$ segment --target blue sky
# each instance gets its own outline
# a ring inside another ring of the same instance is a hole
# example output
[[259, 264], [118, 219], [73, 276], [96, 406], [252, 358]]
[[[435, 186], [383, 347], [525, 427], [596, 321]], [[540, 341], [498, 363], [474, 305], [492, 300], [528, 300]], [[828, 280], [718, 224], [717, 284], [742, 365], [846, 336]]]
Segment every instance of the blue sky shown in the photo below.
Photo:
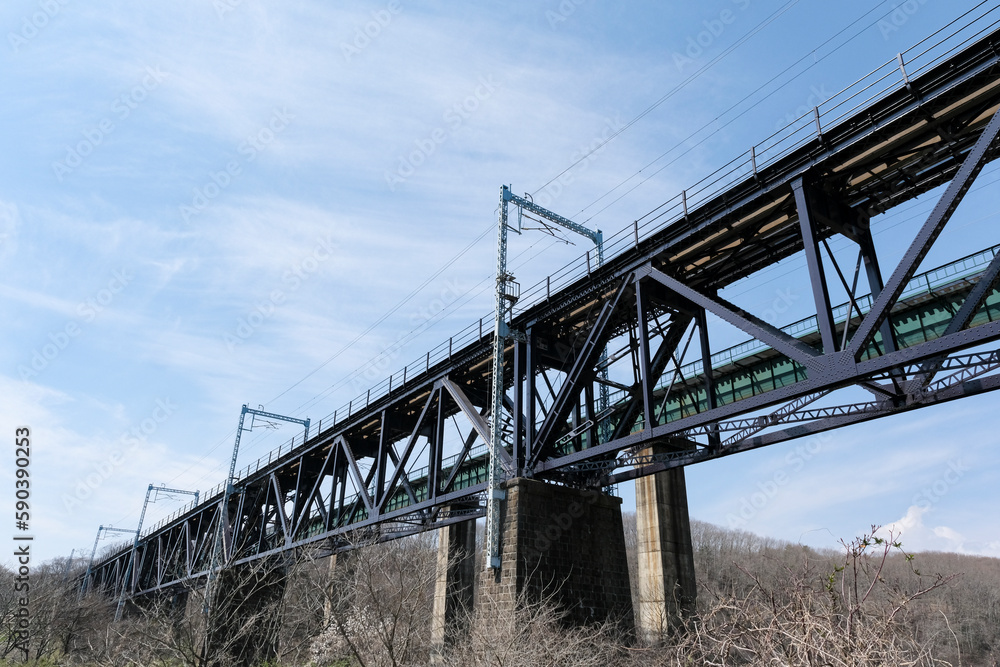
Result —
[[[32, 465], [36, 553], [45, 558], [89, 550], [98, 524], [134, 527], [148, 483], [203, 490], [223, 481], [242, 403], [316, 421], [491, 310], [497, 189], [505, 182], [565, 216], [612, 234], [763, 139], [786, 123], [973, 7], [977, 2], [713, 0], [700, 3], [557, 1], [456, 3], [211, 0], [142, 3], [10, 0], [1, 7], [0, 88], [0, 265], [0, 337], [0, 413], [6, 433], [25, 423], [35, 431]], [[906, 547], [1000, 555], [1000, 519], [981, 509], [995, 504], [1000, 464], [991, 395], [690, 468], [688, 482], [692, 518], [829, 547], [877, 523], [901, 526]], [[970, 195], [925, 266], [940, 264], [996, 242], [996, 196], [982, 187]], [[810, 299], [793, 260], [731, 290], [733, 298], [757, 313], [787, 294], [787, 322], [805, 315]], [[586, 250], [539, 234], [511, 240], [512, 266], [522, 285], [531, 285]], [[876, 241], [889, 258], [899, 257], [930, 198], [876, 221]], [[299, 433], [286, 426], [244, 435], [241, 467]], [[151, 507], [147, 525], [181, 506], [164, 500]], [[0, 476], [12, 481], [12, 456], [5, 456]], [[987, 167], [979, 183], [996, 180], [996, 168]]]

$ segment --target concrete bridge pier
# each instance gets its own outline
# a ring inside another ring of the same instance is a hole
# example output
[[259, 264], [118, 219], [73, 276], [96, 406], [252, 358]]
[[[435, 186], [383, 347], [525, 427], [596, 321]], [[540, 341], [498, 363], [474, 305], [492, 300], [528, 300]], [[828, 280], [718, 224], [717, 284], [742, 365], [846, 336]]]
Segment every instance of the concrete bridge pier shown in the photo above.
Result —
[[[637, 605], [639, 635], [645, 641], [655, 643], [677, 628], [683, 620], [694, 614], [697, 593], [684, 470], [680, 467], [637, 479], [635, 483], [636, 495], [638, 575], [638, 598]], [[643, 451], [645, 455], [664, 452], [663, 448], [654, 446]]]
[[267, 558], [253, 563], [223, 569], [218, 573], [213, 596], [213, 605], [208, 616], [206, 646], [210, 664], [246, 666], [250, 667], [275, 661], [278, 653], [278, 634], [281, 619], [280, 608], [287, 581], [287, 569], [280, 559]]
[[[432, 651], [432, 663], [442, 665], [442, 656], [446, 647], [460, 640], [473, 607], [475, 583], [476, 537], [476, 521], [471, 520], [452, 524], [440, 529], [438, 536], [438, 547], [431, 633]], [[441, 510], [447, 513], [465, 508], [461, 506], [452, 506]]]
[[501, 504], [503, 521], [501, 568], [497, 571], [484, 571], [477, 604], [482, 605], [486, 599], [501, 612], [513, 611], [521, 601], [529, 603], [548, 599], [566, 612], [566, 623], [572, 625], [595, 624], [609, 622], [617, 623], [624, 633], [634, 633], [634, 622], [620, 500], [595, 490], [581, 490], [524, 478], [515, 478], [505, 483], [506, 499]]

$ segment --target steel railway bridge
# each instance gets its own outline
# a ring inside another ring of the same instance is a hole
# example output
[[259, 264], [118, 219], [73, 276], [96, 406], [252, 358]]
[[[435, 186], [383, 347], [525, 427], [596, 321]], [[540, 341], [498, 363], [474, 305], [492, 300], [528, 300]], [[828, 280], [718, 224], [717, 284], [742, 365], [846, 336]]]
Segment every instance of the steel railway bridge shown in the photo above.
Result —
[[[994, 7], [943, 31], [870, 73], [807, 115], [607, 240], [603, 266], [588, 255], [521, 295], [509, 327], [518, 334], [505, 349], [506, 412], [495, 419], [489, 414], [492, 334], [480, 321], [337, 412], [309, 439], [282, 449], [239, 474], [231, 494], [220, 487], [142, 534], [133, 553], [131, 545], [106, 556], [89, 571], [87, 585], [113, 595], [139, 596], [205, 584], [221, 530], [222, 560], [229, 567], [308, 547], [329, 554], [371, 542], [452, 525], [483, 515], [490, 424], [501, 424], [506, 445], [501, 462], [506, 478], [528, 477], [579, 488], [597, 488], [795, 438], [998, 389], [1000, 373], [1000, 291], [994, 287], [1000, 264], [1000, 234], [982, 239], [983, 251], [918, 275], [919, 266], [984, 166], [1000, 154], [1000, 8]], [[719, 296], [723, 288], [802, 252], [816, 314], [780, 329]], [[884, 266], [874, 245], [870, 218], [948, 184], [896, 267]], [[723, 351], [711, 351], [709, 329], [719, 320], [744, 331], [749, 341]], [[827, 244], [839, 236], [858, 249], [855, 266], [838, 265]], [[831, 303], [831, 286], [840, 283], [849, 297], [844, 305]], [[613, 398], [604, 409], [594, 400], [604, 384]], [[693, 338], [698, 359], [684, 363]], [[852, 398], [845, 404], [829, 405], [841, 392]]]

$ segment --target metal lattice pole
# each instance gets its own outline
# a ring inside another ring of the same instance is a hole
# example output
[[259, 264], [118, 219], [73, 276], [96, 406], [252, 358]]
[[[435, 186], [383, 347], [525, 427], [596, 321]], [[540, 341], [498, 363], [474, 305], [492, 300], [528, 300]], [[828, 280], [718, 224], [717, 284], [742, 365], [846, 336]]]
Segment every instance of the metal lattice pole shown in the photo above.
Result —
[[133, 589], [137, 584], [137, 563], [136, 558], [140, 535], [150, 498], [151, 492], [177, 493], [189, 495], [194, 495], [196, 504], [200, 492], [166, 488], [165, 486], [159, 487], [149, 484], [133, 542], [129, 563], [126, 569], [128, 574], [120, 594], [115, 615], [115, 621], [121, 620], [127, 591], [130, 584]]
[[503, 447], [502, 432], [502, 413], [504, 390], [504, 351], [509, 330], [506, 320], [508, 298], [507, 285], [509, 278], [506, 269], [507, 239], [507, 204], [509, 192], [506, 186], [501, 186], [497, 234], [497, 262], [492, 375], [493, 379], [490, 421], [491, 425], [488, 471], [486, 546], [486, 566], [491, 569], [499, 569], [501, 564], [500, 547], [501, 521], [499, 503], [505, 494], [502, 488], [503, 474], [500, 464], [500, 452]]
[[[597, 268], [603, 266], [604, 262], [603, 235], [601, 230], [593, 230], [536, 204], [528, 198], [515, 195], [505, 188], [506, 192], [502, 192], [501, 200], [502, 214], [506, 218], [505, 202], [509, 201], [517, 205], [520, 211], [528, 211], [563, 228], [589, 239], [595, 244], [597, 255]], [[609, 379], [607, 348], [602, 351], [600, 358], [598, 376], [604, 381], [599, 384], [599, 388], [597, 416], [604, 417], [607, 413], [610, 403], [610, 392], [607, 383]], [[600, 442], [608, 442], [611, 438], [611, 426], [605, 417], [599, 425]], [[589, 253], [588, 255], [588, 271], [589, 269]]]
[[203, 614], [210, 614], [213, 594], [219, 569], [222, 567], [222, 563], [231, 557], [231, 547], [228, 542], [230, 528], [229, 509], [230, 499], [235, 490], [234, 486], [241, 436], [244, 430], [245, 416], [250, 413], [252, 420], [256, 416], [299, 424], [304, 427], [303, 445], [308, 439], [311, 422], [309, 418], [301, 419], [269, 412], [259, 409], [251, 409], [245, 403], [242, 407], [227, 479], [219, 511], [216, 538], [214, 542], [206, 587]]

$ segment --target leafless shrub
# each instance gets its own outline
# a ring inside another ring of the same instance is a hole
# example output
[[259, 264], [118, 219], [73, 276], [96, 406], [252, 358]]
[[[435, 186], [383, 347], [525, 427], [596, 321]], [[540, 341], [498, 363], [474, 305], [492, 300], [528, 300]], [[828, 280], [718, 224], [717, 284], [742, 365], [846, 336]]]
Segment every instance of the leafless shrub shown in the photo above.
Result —
[[563, 623], [563, 616], [552, 597], [533, 602], [522, 596], [512, 605], [487, 591], [480, 594], [475, 611], [467, 624], [469, 629], [466, 638], [451, 648], [444, 657], [444, 664], [472, 667], [524, 667], [540, 665], [587, 667], [601, 667], [620, 663], [624, 656], [617, 625], [566, 628]]
[[314, 661], [322, 665], [352, 660], [363, 667], [399, 666], [426, 664], [430, 653], [430, 612], [432, 604], [436, 551], [433, 535], [426, 534], [357, 548], [342, 558], [333, 571], [325, 588], [327, 596], [327, 627], [313, 642], [311, 653]]
[[886, 539], [876, 536], [874, 531], [844, 545], [845, 553], [841, 562], [824, 575], [817, 571], [816, 563], [807, 559], [796, 569], [785, 567], [783, 583], [766, 582], [742, 565], [738, 568], [751, 584], [744, 594], [717, 593], [707, 611], [689, 622], [685, 631], [658, 657], [663, 665], [761, 665], [786, 664], [843, 667], [862, 667], [870, 665], [911, 665], [915, 667], [949, 664], [934, 658], [929, 641], [921, 641], [904, 621], [914, 602], [948, 583], [952, 577], [922, 575], [915, 571], [906, 583], [885, 578], [887, 565], [896, 552], [907, 562], [911, 559], [891, 535]]

